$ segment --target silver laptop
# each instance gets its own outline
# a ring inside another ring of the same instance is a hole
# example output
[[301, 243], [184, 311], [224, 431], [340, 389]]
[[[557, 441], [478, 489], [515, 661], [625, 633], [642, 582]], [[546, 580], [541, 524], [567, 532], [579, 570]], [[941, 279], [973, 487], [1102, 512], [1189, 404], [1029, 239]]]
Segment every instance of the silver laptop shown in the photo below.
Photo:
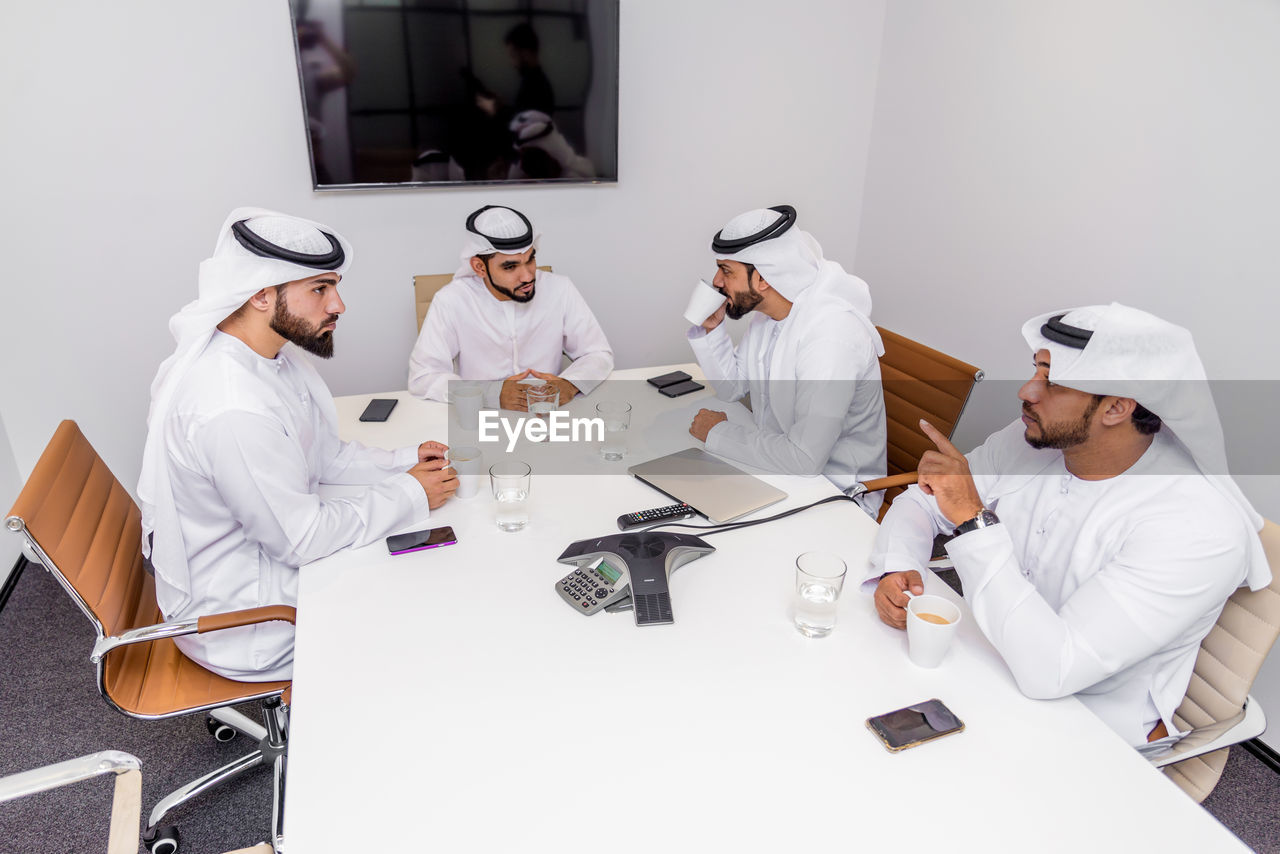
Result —
[[690, 448], [685, 450], [629, 467], [628, 472], [667, 495], [690, 506], [713, 522], [727, 522], [787, 498], [786, 493], [698, 448]]

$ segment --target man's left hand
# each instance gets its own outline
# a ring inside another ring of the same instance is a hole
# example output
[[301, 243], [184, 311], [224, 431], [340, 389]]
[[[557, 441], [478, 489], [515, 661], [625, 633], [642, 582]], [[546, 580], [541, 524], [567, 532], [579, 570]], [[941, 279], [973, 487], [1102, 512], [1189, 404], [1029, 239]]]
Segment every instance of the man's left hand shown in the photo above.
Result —
[[419, 462], [425, 462], [432, 459], [444, 459], [448, 449], [447, 445], [434, 441], [426, 441], [419, 445], [418, 450], [418, 458]]
[[919, 485], [922, 491], [935, 497], [940, 511], [953, 525], [958, 525], [978, 515], [984, 507], [971, 475], [967, 459], [946, 437], [925, 420], [920, 419], [921, 432], [936, 445], [937, 451], [928, 451], [922, 456], [918, 467]]
[[688, 431], [696, 438], [705, 443], [710, 432], [715, 426], [728, 420], [727, 415], [723, 412], [710, 410], [703, 408], [696, 415]]
[[542, 380], [556, 388], [559, 394], [559, 406], [566, 406], [577, 394], [579, 390], [572, 382], [552, 374], [529, 370], [530, 374]]

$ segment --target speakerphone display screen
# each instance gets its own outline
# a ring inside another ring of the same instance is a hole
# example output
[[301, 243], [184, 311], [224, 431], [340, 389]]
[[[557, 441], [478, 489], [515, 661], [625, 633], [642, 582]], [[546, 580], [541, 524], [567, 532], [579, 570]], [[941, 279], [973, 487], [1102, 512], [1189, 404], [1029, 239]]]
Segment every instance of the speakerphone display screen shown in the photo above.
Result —
[[607, 561], [602, 560], [595, 568], [608, 582], [611, 585], [615, 584], [621, 577], [622, 573], [617, 569], [610, 565]]

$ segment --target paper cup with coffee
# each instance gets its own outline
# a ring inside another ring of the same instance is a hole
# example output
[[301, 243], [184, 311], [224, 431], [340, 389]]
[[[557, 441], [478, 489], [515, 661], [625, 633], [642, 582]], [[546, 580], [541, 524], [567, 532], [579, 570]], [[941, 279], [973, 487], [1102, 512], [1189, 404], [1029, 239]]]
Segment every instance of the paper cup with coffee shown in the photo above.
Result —
[[695, 285], [688, 304], [683, 316], [691, 324], [699, 326], [720, 308], [726, 300], [725, 295], [700, 278]]
[[943, 597], [932, 594], [916, 596], [908, 602], [906, 618], [910, 660], [917, 665], [926, 668], [935, 668], [940, 664], [949, 649], [961, 617], [961, 612], [958, 606]]
[[480, 481], [485, 471], [481, 449], [474, 446], [453, 446], [448, 449], [447, 455], [450, 465], [455, 471], [458, 481], [458, 487], [455, 493], [455, 497], [461, 499], [469, 499], [478, 494]]

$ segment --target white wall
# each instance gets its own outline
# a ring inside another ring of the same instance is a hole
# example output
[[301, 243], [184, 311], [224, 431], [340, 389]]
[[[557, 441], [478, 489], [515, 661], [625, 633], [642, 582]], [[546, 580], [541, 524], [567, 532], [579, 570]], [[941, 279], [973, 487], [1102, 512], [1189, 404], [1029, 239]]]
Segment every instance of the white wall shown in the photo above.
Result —
[[[1280, 519], [1280, 456], [1274, 452], [1274, 426], [1280, 413], [1280, 338], [1274, 330], [1280, 307], [1280, 50], [1280, 4], [1266, 0], [1088, 0], [1030, 3], [1013, 0], [898, 0], [888, 5], [857, 267], [874, 288], [878, 322], [984, 367], [990, 378], [971, 401], [956, 437], [965, 449], [1017, 416], [1014, 382], [1029, 375], [1029, 359], [1018, 330], [1025, 318], [1050, 309], [1115, 300], [1142, 307], [1191, 328], [1211, 378], [1257, 380], [1224, 418], [1234, 471], [1260, 473], [1239, 480], [1263, 514]], [[1257, 687], [1265, 708], [1280, 709], [1280, 656], [1273, 655]]]
[[411, 275], [455, 270], [465, 214], [485, 203], [510, 203], [526, 211], [545, 234], [539, 258], [574, 278], [596, 311], [623, 367], [690, 359], [680, 313], [692, 279], [710, 271], [709, 237], [733, 215], [750, 208], [790, 201], [836, 259], [853, 264], [885, 0], [801, 0], [782, 5], [764, 0], [623, 0], [621, 9], [620, 180], [616, 186], [443, 190], [313, 194], [286, 0], [234, 0], [197, 4], [152, 0], [107, 4], [84, 2], [6, 4], [0, 12], [0, 71], [8, 83], [0, 96], [7, 132], [0, 136], [0, 184], [4, 189], [6, 300], [0, 320], [0, 365], [6, 365], [0, 403], [20, 472], [26, 474], [61, 417], [75, 417], [123, 482], [132, 487], [140, 461], [150, 379], [171, 348], [166, 319], [194, 295], [197, 263], [212, 250], [217, 228], [230, 208], [244, 203], [272, 207], [329, 223], [354, 241], [357, 259], [343, 286], [349, 314], [340, 322], [337, 357], [321, 368], [336, 394], [403, 388], [415, 330]]
[[[7, 515], [21, 487], [21, 483], [3, 419], [0, 417], [0, 519]], [[0, 585], [4, 582], [20, 550], [19, 538], [0, 529]]]

